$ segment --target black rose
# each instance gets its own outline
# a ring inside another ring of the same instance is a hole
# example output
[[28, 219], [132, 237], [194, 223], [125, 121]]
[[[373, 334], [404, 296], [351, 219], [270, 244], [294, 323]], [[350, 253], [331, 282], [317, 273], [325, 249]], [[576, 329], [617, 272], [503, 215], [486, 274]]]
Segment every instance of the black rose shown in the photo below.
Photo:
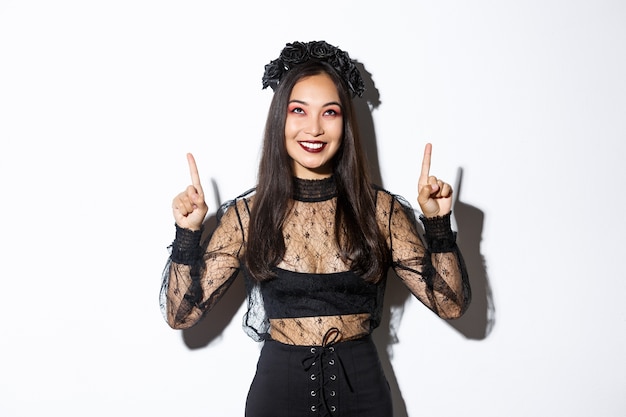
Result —
[[280, 57], [284, 63], [287, 68], [291, 68], [294, 64], [298, 64], [304, 62], [309, 58], [306, 44], [299, 42], [294, 42], [292, 43], [288, 43], [282, 51]]
[[339, 50], [334, 56], [329, 59], [329, 61], [337, 71], [346, 76], [351, 70], [354, 64], [350, 57], [348, 53], [344, 51]]
[[311, 57], [319, 59], [326, 59], [334, 56], [336, 53], [341, 52], [339, 49], [331, 45], [324, 41], [313, 41], [308, 44], [309, 53]]
[[262, 80], [263, 84], [262, 88], [264, 89], [270, 86], [273, 90], [279, 82], [283, 75], [285, 71], [284, 64], [280, 59], [275, 59], [265, 66], [265, 71]]
[[345, 79], [353, 93], [353, 96], [361, 97], [364, 91], [365, 91], [365, 87], [364, 82], [357, 67], [354, 64], [345, 74]]

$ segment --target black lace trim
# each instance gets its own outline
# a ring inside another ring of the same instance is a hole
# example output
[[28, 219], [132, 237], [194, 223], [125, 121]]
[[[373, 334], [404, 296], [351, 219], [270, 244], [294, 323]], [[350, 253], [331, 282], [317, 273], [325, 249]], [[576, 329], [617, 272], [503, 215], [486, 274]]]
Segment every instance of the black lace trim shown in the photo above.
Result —
[[337, 195], [337, 188], [333, 177], [316, 180], [308, 180], [295, 177], [294, 180], [294, 199], [298, 201], [307, 202], [317, 202], [329, 200]]

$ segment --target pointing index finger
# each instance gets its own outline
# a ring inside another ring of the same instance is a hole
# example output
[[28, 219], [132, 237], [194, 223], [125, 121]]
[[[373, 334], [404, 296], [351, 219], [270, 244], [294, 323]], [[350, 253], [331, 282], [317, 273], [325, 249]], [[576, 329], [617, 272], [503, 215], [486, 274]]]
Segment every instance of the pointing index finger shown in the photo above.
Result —
[[425, 147], [421, 170], [419, 182], [423, 184], [428, 182], [429, 174], [431, 163], [432, 146], [431, 143], [427, 143]]
[[196, 189], [200, 194], [202, 191], [202, 187], [200, 181], [200, 179], [197, 167], [195, 160], [192, 154], [188, 152], [187, 157], [188, 162], [191, 178], [192, 184]]

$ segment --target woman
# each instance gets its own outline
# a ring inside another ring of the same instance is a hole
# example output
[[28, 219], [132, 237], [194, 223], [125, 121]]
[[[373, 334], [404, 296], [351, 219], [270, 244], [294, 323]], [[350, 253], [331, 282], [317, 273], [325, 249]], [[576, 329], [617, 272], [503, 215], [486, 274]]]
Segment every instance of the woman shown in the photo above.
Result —
[[387, 269], [391, 266], [413, 294], [440, 317], [450, 319], [462, 316], [471, 298], [466, 273], [450, 224], [452, 187], [430, 174], [431, 144], [426, 145], [418, 187], [418, 198], [425, 230], [425, 245], [419, 235], [412, 209], [402, 198], [370, 184], [351, 99], [364, 93], [363, 82], [349, 54], [323, 41], [287, 44], [279, 58], [266, 66], [262, 85], [276, 90], [269, 111], [256, 188], [225, 204], [218, 213], [218, 224], [205, 248], [200, 243], [202, 223], [208, 210], [193, 155], [188, 155], [192, 184], [172, 200], [177, 232], [164, 273], [161, 294], [161, 307], [169, 325], [178, 329], [192, 327], [212, 308], [242, 270], [248, 294], [248, 310], [244, 318], [244, 328], [253, 339], [264, 342], [246, 406], [246, 417], [279, 416], [392, 416], [391, 394], [370, 335], [380, 322]]

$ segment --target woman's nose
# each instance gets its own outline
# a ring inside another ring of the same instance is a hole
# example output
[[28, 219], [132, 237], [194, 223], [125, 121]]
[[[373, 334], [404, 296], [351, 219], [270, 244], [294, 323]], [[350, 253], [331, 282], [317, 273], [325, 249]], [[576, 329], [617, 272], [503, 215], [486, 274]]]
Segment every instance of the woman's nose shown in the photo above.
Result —
[[315, 118], [311, 118], [307, 127], [304, 132], [312, 136], [316, 137], [324, 134], [324, 132], [321, 121], [319, 118], [313, 117]]

